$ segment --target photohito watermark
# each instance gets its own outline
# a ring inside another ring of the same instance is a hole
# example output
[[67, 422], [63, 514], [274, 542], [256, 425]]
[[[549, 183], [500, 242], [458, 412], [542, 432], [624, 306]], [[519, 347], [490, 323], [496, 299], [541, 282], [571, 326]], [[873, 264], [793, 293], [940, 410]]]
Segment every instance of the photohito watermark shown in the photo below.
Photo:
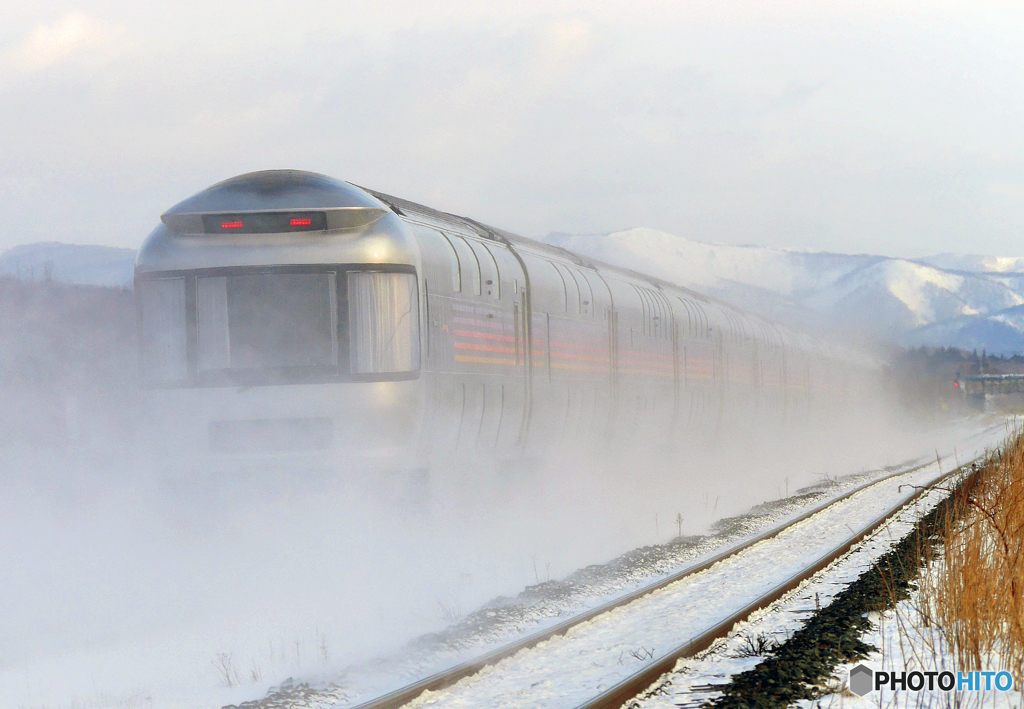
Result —
[[943, 692], [962, 691], [1011, 691], [1013, 686], [1013, 677], [1008, 671], [973, 671], [969, 672], [935, 671], [876, 671], [863, 664], [859, 664], [850, 669], [848, 683], [850, 691], [854, 694], [862, 697], [873, 691], [888, 689], [892, 691], [939, 691]]

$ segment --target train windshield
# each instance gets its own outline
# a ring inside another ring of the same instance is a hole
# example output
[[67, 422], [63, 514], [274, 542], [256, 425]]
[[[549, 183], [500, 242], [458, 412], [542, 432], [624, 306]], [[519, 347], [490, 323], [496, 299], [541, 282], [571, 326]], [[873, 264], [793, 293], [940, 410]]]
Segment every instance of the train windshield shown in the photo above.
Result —
[[197, 278], [196, 315], [198, 330], [198, 367], [200, 371], [241, 370], [293, 367], [329, 367], [338, 364], [336, 273], [307, 274], [267, 273], [262, 274], [203, 277]]
[[285, 268], [220, 270], [214, 273], [143, 279], [137, 284], [144, 377], [153, 384], [178, 386], [243, 385], [332, 380], [410, 378], [420, 369], [418, 294], [415, 273], [306, 268], [304, 273]]

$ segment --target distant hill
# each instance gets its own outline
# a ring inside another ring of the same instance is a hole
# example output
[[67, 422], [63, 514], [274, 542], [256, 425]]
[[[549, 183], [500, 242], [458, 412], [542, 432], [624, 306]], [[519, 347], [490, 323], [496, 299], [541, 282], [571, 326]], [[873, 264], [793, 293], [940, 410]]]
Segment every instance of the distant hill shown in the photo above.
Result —
[[1024, 259], [945, 254], [915, 261], [874, 255], [852, 255], [706, 243], [649, 229], [640, 228], [603, 235], [549, 234], [544, 241], [600, 260], [654, 275], [799, 327], [829, 326], [836, 323], [857, 328], [884, 339], [907, 345], [953, 346], [971, 350], [976, 348], [1003, 355], [1024, 351]]
[[49, 280], [68, 284], [116, 287], [132, 287], [136, 251], [132, 249], [103, 246], [66, 244], [57, 242], [42, 242], [17, 246], [0, 253], [0, 275], [7, 275], [26, 282]]

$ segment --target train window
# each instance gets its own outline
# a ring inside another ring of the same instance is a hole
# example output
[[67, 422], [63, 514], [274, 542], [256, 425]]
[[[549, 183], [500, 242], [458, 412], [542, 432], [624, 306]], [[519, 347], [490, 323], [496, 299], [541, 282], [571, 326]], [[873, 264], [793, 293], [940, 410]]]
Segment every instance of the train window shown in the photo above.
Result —
[[588, 308], [583, 305], [584, 301], [592, 302], [592, 296], [588, 296], [589, 287], [584, 288], [587, 284], [580, 274], [570, 267], [566, 266], [565, 269], [569, 273], [570, 277], [575, 284], [576, 291], [578, 295], [577, 306], [577, 313], [580, 314], [587, 312]]
[[563, 281], [566, 289], [566, 312], [579, 314], [581, 297], [579, 286], [576, 280], [572, 275], [571, 271], [565, 265], [553, 264], [563, 277]]
[[662, 298], [658, 293], [654, 292], [648, 291], [648, 295], [653, 306], [650, 328], [653, 335], [660, 338], [665, 339], [666, 335], [669, 331], [669, 319], [665, 317], [665, 311], [662, 307]]
[[649, 299], [645, 291], [640, 288], [636, 288], [642, 302], [643, 323], [643, 332], [645, 336], [650, 336], [650, 326], [652, 314]]
[[348, 275], [349, 328], [351, 372], [355, 374], [381, 374], [417, 371], [419, 367], [419, 324], [417, 284], [415, 275], [406, 273], [353, 272]]
[[473, 240], [466, 240], [477, 254], [480, 265], [481, 276], [483, 280], [482, 285], [483, 292], [495, 299], [500, 299], [500, 288], [497, 263], [494, 257], [483, 243]]
[[639, 288], [632, 284], [630, 284], [639, 299], [641, 308], [640, 318], [640, 322], [643, 333], [646, 335], [647, 311], [646, 302]]
[[462, 271], [462, 282], [469, 280], [473, 286], [473, 294], [477, 295], [481, 295], [481, 282], [482, 282], [480, 261], [476, 254], [464, 238], [458, 235], [446, 235], [457, 253]]
[[649, 326], [650, 336], [655, 337], [660, 337], [663, 328], [661, 315], [657, 296], [649, 290], [645, 290], [645, 295], [648, 300], [649, 315]]
[[593, 292], [589, 282], [584, 273], [578, 270], [570, 269], [570, 272], [576, 280], [581, 293], [581, 310], [582, 314], [593, 315], [595, 306]]
[[[495, 257], [493, 249], [498, 247], [486, 244], [482, 244], [489, 257], [494, 266], [494, 279], [492, 295], [495, 299], [500, 299], [500, 293], [501, 271], [498, 265], [498, 257]], [[491, 290], [492, 286], [488, 286], [488, 290]]]
[[138, 294], [141, 325], [141, 351], [144, 376], [152, 382], [167, 383], [184, 380], [187, 375], [185, 280], [181, 278], [143, 281], [138, 284]]
[[662, 319], [659, 314], [660, 310], [657, 306], [656, 302], [656, 298], [648, 289], [637, 287], [633, 286], [640, 298], [642, 303], [643, 332], [645, 336], [656, 336], [661, 332], [661, 328], [658, 323]]
[[685, 314], [687, 327], [686, 331], [687, 335], [692, 335], [692, 317], [689, 309], [681, 298], [677, 296], [677, 300], [682, 307], [682, 311], [679, 315]]
[[455, 247], [449, 237], [442, 232], [439, 232], [449, 247], [452, 258], [452, 287], [454, 292], [461, 292], [462, 287], [461, 266], [459, 257]]
[[693, 337], [697, 336], [699, 331], [699, 316], [697, 312], [697, 308], [691, 303], [680, 299], [686, 311], [688, 331], [689, 335]]
[[580, 271], [586, 280], [591, 302], [590, 311], [592, 315], [597, 315], [599, 311], [599, 307], [603, 302], [607, 302], [606, 296], [607, 292], [607, 287], [601, 279], [600, 275], [595, 271]]
[[660, 300], [656, 292], [651, 291], [647, 291], [647, 295], [651, 303], [651, 336], [662, 338], [666, 328], [664, 314], [662, 313]]
[[663, 339], [671, 339], [674, 327], [674, 323], [670, 307], [662, 292], [660, 290], [656, 295], [660, 315], [658, 325], [659, 336]]
[[569, 298], [567, 285], [564, 277], [559, 268], [551, 261], [546, 261], [554, 270], [558, 276], [558, 281], [562, 286], [562, 296], [563, 294], [562, 303], [564, 312], [568, 312], [568, 306]]
[[201, 277], [197, 279], [196, 319], [198, 327], [198, 368], [200, 372], [215, 370], [254, 370], [299, 367], [323, 367], [336, 365], [338, 360], [337, 339], [337, 305], [335, 273], [255, 273], [218, 277]]

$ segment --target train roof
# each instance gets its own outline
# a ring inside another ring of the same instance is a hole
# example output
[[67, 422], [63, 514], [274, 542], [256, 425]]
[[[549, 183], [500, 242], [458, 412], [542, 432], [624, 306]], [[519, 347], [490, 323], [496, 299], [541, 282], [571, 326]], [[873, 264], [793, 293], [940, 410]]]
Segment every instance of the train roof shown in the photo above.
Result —
[[186, 233], [202, 233], [204, 229], [202, 219], [203, 215], [279, 212], [314, 210], [325, 213], [328, 229], [349, 228], [370, 224], [386, 212], [387, 207], [369, 193], [351, 184], [321, 174], [298, 170], [267, 170], [244, 174], [220, 182], [180, 202], [161, 215], [162, 222], [174, 231]]
[[469, 230], [482, 237], [501, 241], [563, 258], [578, 265], [600, 271], [626, 275], [659, 288], [681, 291], [695, 300], [715, 305], [757, 320], [795, 335], [804, 334], [788, 326], [741, 309], [732, 304], [692, 290], [684, 286], [643, 273], [595, 259], [589, 258], [563, 248], [518, 235], [477, 221], [473, 219], [440, 211], [411, 201], [367, 188], [359, 187], [390, 207], [399, 216], [414, 219], [418, 216], [427, 217], [432, 221], [446, 223]]
[[662, 289], [681, 291], [694, 300], [718, 307], [775, 329], [782, 336], [798, 341], [804, 349], [828, 352], [832, 356], [842, 355], [865, 364], [877, 365], [872, 358], [838, 343], [825, 341], [789, 326], [750, 312], [724, 301], [692, 290], [679, 284], [581, 255], [563, 248], [518, 235], [477, 221], [470, 218], [444, 212], [421, 204], [363, 187], [358, 187], [384, 203], [399, 216], [413, 221], [424, 218], [428, 221], [468, 230], [481, 237], [505, 242], [565, 259], [578, 265], [599, 271], [622, 274]]

